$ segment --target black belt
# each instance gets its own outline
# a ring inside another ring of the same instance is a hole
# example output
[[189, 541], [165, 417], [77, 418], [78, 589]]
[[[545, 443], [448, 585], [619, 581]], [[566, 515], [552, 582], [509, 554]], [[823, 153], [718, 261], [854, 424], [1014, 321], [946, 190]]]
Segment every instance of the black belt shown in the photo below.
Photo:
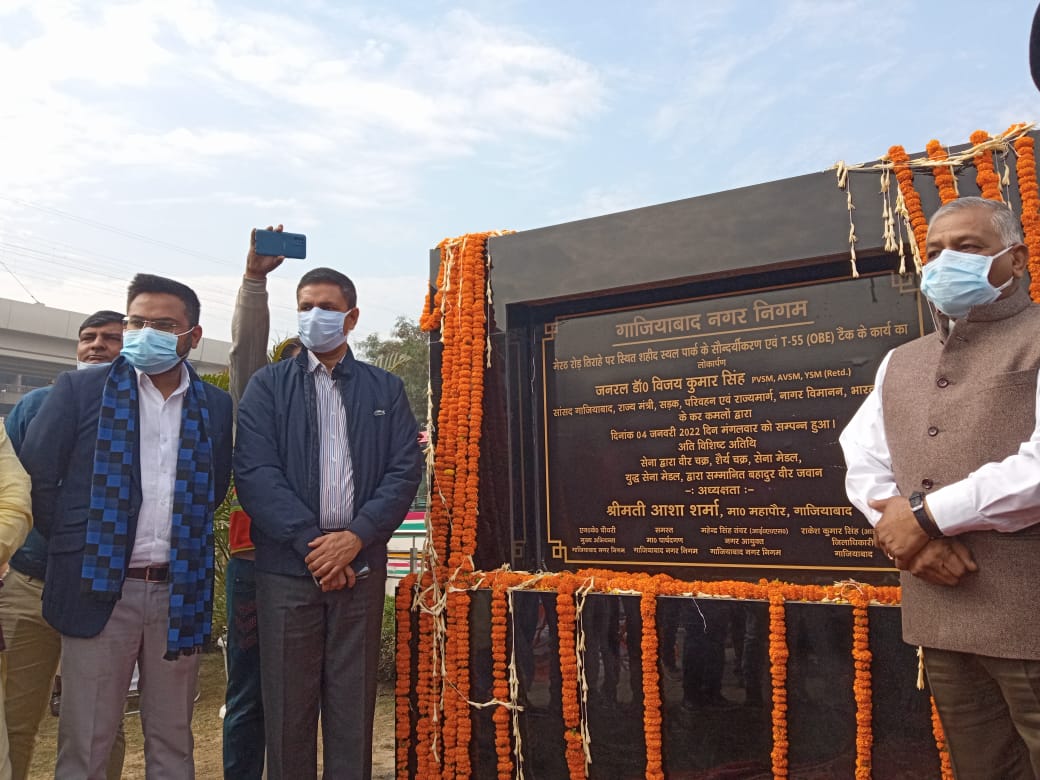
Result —
[[152, 583], [164, 583], [169, 581], [169, 564], [153, 565], [145, 567], [131, 567], [127, 569], [127, 579], [141, 580]]

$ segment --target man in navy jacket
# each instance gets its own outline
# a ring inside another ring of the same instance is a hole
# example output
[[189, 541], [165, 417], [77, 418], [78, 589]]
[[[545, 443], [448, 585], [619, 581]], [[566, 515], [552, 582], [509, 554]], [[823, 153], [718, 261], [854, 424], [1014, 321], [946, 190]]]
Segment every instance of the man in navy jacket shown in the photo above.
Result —
[[371, 776], [372, 729], [388, 541], [403, 520], [420, 482], [421, 462], [416, 423], [399, 377], [355, 359], [346, 340], [357, 321], [356, 292], [350, 279], [335, 270], [322, 268], [306, 273], [296, 289], [301, 340], [306, 348], [294, 359], [264, 367], [253, 376], [240, 403], [235, 458], [236, 487], [241, 504], [252, 519], [267, 752], [268, 778], [315, 777], [317, 724], [320, 711], [324, 740], [323, 764], [326, 777], [365, 779]]
[[29, 428], [20, 456], [33, 481], [33, 509], [39, 531], [48, 539], [48, 562], [43, 595], [43, 617], [62, 634], [63, 692], [55, 777], [101, 778], [122, 715], [134, 665], [139, 664], [147, 777], [194, 778], [191, 718], [200, 652], [210, 630], [213, 564], [212, 523], [214, 509], [225, 497], [230, 479], [232, 422], [231, 399], [224, 391], [200, 381], [184, 359], [201, 338], [198, 297], [188, 287], [172, 280], [141, 274], [130, 284], [122, 353], [112, 365], [62, 374]]

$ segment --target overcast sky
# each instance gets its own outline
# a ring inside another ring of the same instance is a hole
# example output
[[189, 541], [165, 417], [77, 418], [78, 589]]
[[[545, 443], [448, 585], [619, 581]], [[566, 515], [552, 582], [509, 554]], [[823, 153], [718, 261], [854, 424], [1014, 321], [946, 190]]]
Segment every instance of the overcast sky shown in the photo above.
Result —
[[1003, 131], [1010, 123], [1040, 118], [1040, 98], [1028, 74], [1027, 45], [1036, 0], [985, 3], [944, 0], [714, 0], [558, 2], [347, 2], [308, 0], [279, 2], [0, 0], [0, 296], [82, 311], [123, 307], [126, 282], [138, 270], [166, 275], [191, 283], [202, 297], [205, 335], [226, 339], [250, 227], [276, 222], [308, 235], [308, 260], [286, 260], [272, 286], [273, 336], [295, 332], [293, 287], [301, 272], [317, 265], [335, 266], [356, 280], [362, 313], [358, 332], [387, 331], [398, 314], [417, 318], [424, 294], [429, 249], [445, 236], [486, 229], [528, 229], [823, 170], [839, 159], [855, 162], [876, 158], [897, 142], [915, 153], [933, 136], [948, 144], [965, 143], [973, 130]]

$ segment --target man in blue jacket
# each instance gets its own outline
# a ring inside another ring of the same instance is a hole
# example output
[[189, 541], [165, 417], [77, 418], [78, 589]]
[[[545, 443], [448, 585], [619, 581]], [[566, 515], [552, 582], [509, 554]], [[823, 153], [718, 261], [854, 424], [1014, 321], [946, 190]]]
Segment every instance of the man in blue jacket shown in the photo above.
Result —
[[201, 381], [184, 359], [201, 338], [199, 299], [189, 287], [169, 279], [139, 273], [130, 284], [122, 352], [111, 365], [62, 374], [28, 430], [20, 455], [32, 479], [33, 511], [37, 526], [48, 542], [48, 561], [43, 596], [43, 616], [62, 636], [63, 691], [55, 777], [100, 780], [121, 719], [134, 665], [139, 664], [147, 777], [187, 780], [194, 778], [191, 720], [200, 652], [211, 631], [213, 568], [213, 511], [225, 496], [230, 478], [232, 407], [229, 394]]
[[377, 667], [387, 559], [386, 544], [404, 518], [421, 478], [421, 455], [417, 443], [417, 426], [399, 377], [354, 359], [346, 338], [358, 321], [354, 283], [334, 269], [318, 268], [305, 274], [296, 288], [300, 336], [305, 348], [296, 358], [263, 368], [253, 376], [240, 403], [235, 458], [236, 486], [242, 506], [252, 518], [268, 770], [270, 780], [315, 776], [318, 715], [322, 719], [324, 776], [345, 780], [370, 778]]

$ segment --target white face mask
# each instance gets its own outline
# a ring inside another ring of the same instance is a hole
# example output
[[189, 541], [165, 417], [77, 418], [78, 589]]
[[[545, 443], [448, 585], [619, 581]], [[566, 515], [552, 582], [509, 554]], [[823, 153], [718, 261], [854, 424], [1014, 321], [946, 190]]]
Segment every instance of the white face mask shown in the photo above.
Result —
[[345, 319], [354, 308], [345, 312], [316, 308], [306, 311], [298, 312], [299, 335], [302, 344], [314, 353], [327, 353], [335, 350], [347, 341], [347, 334], [343, 331]]
[[84, 362], [77, 360], [77, 370], [80, 370], [100, 366], [104, 366], [106, 367], [111, 366], [111, 362], [97, 363]]
[[1014, 275], [999, 287], [994, 287], [989, 283], [988, 276], [994, 260], [1010, 250], [1010, 246], [992, 256], [979, 255], [946, 249], [924, 266], [920, 288], [922, 293], [944, 314], [955, 319], [965, 316], [973, 306], [989, 304], [997, 300], [1000, 296], [1014, 281]]

